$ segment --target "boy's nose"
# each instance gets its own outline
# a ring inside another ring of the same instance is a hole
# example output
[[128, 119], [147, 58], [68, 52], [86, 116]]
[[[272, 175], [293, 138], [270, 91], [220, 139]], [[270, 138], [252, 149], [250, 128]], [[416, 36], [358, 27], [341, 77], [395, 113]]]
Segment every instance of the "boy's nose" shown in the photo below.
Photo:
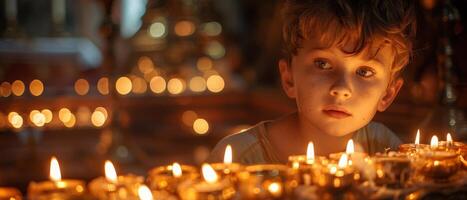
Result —
[[338, 98], [347, 99], [351, 97], [351, 91], [348, 87], [341, 85], [337, 86], [333, 86], [330, 91], [330, 95]]

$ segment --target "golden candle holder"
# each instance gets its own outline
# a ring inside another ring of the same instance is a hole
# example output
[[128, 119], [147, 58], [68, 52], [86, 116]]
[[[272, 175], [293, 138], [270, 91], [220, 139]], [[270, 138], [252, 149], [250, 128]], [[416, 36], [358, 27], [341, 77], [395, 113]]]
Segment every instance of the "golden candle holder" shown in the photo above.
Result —
[[20, 191], [18, 189], [10, 187], [0, 187], [0, 199], [3, 200], [22, 200], [22, 195]]
[[232, 183], [236, 186], [238, 186], [238, 175], [244, 168], [245, 167], [240, 164], [236, 163], [212, 163], [211, 165], [212, 167], [221, 178], [226, 178], [230, 179], [231, 183]]
[[375, 175], [376, 175], [374, 180], [375, 184], [379, 186], [383, 186], [391, 188], [400, 188], [404, 187], [406, 182], [411, 176], [413, 171], [411, 166], [411, 162], [408, 156], [404, 153], [399, 153], [391, 152], [387, 154], [378, 154], [374, 156], [373, 161], [375, 169]]
[[93, 180], [89, 183], [89, 191], [92, 196], [100, 200], [139, 200], [138, 195], [138, 190], [140, 186], [144, 184], [144, 179], [143, 177], [130, 174], [126, 175], [122, 175], [118, 176], [116, 181], [112, 182], [104, 177], [100, 177]]
[[459, 155], [455, 152], [449, 151], [429, 150], [431, 151], [425, 151], [420, 153], [420, 157], [414, 163], [417, 170], [417, 174], [421, 175], [422, 177], [430, 179], [436, 181], [445, 181], [447, 180], [458, 172], [461, 166]]
[[65, 180], [54, 181], [32, 182], [30, 183], [28, 189], [28, 199], [33, 200], [61, 200], [74, 199], [78, 199], [84, 195], [85, 185], [84, 181], [67, 179]]
[[289, 163], [288, 161], [289, 168], [290, 166], [292, 170], [292, 174], [297, 182], [296, 185], [311, 185], [313, 184], [313, 180], [316, 175], [315, 171], [318, 168], [329, 163], [328, 159], [324, 157], [317, 157], [313, 159], [308, 159], [306, 155], [293, 155], [295, 156], [290, 156], [288, 157]]
[[[177, 188], [179, 184], [185, 181], [197, 179], [199, 176], [198, 170], [194, 166], [186, 165], [178, 165], [176, 162], [172, 165], [162, 166], [154, 168], [149, 171], [147, 181], [149, 186], [151, 190], [156, 191], [162, 195], [172, 195], [177, 196]], [[167, 193], [169, 194], [162, 194]]]
[[253, 165], [245, 167], [245, 170], [240, 173], [239, 174], [240, 187], [239, 188], [241, 199], [285, 199], [289, 198], [293, 193], [293, 188], [297, 186], [297, 181], [293, 179], [291, 170], [286, 165], [272, 164], [262, 164], [260, 165]]
[[399, 147], [399, 152], [403, 153], [410, 154], [416, 153], [423, 150], [429, 149], [429, 145], [425, 144], [420, 144], [409, 143], [405, 144], [401, 144]]
[[229, 200], [234, 198], [236, 191], [234, 187], [229, 178], [220, 178], [209, 164], [203, 164], [203, 179], [199, 178], [195, 179], [188, 179], [181, 183], [178, 188], [178, 194], [182, 200], [207, 200], [205, 199], [214, 200]]

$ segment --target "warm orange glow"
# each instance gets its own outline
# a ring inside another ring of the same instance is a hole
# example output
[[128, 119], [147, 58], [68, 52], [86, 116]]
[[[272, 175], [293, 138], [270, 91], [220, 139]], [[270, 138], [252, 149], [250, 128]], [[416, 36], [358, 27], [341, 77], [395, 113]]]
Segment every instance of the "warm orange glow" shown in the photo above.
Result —
[[9, 121], [11, 125], [15, 128], [21, 128], [23, 124], [23, 119], [18, 113], [14, 112], [10, 112], [10, 114], [8, 116]]
[[138, 59], [138, 68], [143, 74], [147, 74], [154, 70], [154, 65], [151, 59], [152, 58], [150, 58], [146, 56], [143, 56]]
[[126, 95], [131, 92], [133, 86], [131, 80], [127, 77], [121, 77], [117, 79], [116, 84], [116, 90], [119, 94], [123, 95]]
[[111, 161], [107, 160], [106, 159], [105, 166], [105, 174], [107, 181], [108, 181], [112, 183], [116, 183], [118, 178], [117, 179], [117, 174], [114, 166]]
[[71, 128], [75, 126], [76, 122], [76, 118], [74, 114], [70, 113], [70, 119], [67, 121], [62, 123], [64, 123], [64, 124], [67, 128]]
[[224, 163], [227, 164], [231, 164], [232, 162], [232, 148], [230, 144], [228, 145], [227, 145], [225, 150], [224, 157]]
[[145, 185], [141, 185], [140, 187], [139, 185], [138, 191], [138, 195], [140, 200], [153, 200], [153, 196], [151, 190]]
[[197, 66], [198, 70], [202, 71], [206, 71], [212, 69], [213, 65], [213, 64], [212, 60], [208, 57], [200, 57], [197, 62]]
[[87, 80], [83, 79], [78, 79], [75, 83], [74, 87], [75, 91], [77, 94], [83, 96], [81, 95], [86, 95], [89, 91], [89, 84]]
[[447, 133], [446, 138], [447, 143], [448, 145], [452, 145], [453, 144], [453, 140], [450, 133]]
[[150, 88], [153, 92], [158, 94], [164, 92], [166, 88], [166, 82], [164, 78], [160, 76], [154, 76], [150, 81]]
[[144, 94], [147, 90], [147, 84], [145, 80], [142, 78], [140, 77], [136, 77], [132, 79], [132, 86], [133, 84], [132, 92], [136, 94]]
[[430, 147], [433, 149], [437, 149], [439, 144], [438, 142], [438, 138], [436, 135], [431, 138]]
[[68, 108], [63, 108], [59, 110], [59, 117], [60, 121], [62, 121], [64, 123], [70, 121], [72, 113], [71, 112]]
[[315, 158], [314, 145], [312, 141], [310, 141], [307, 146], [307, 148], [306, 157], [307, 161], [314, 161]]
[[338, 167], [342, 169], [346, 167], [347, 167], [348, 163], [348, 156], [345, 152], [344, 154], [342, 154], [338, 162]]
[[34, 96], [39, 96], [43, 93], [44, 89], [44, 85], [43, 84], [40, 80], [36, 79], [32, 81], [29, 86], [30, 93]]
[[30, 121], [34, 121], [34, 119], [33, 119], [35, 115], [35, 114], [40, 113], [38, 110], [32, 110], [29, 115], [29, 119]]
[[50, 123], [53, 117], [53, 113], [48, 109], [44, 109], [40, 112], [45, 116], [45, 123]]
[[107, 77], [103, 77], [99, 79], [97, 83], [97, 90], [98, 90], [100, 94], [105, 95], [109, 94], [109, 79]]
[[274, 183], [269, 184], [268, 189], [269, 192], [272, 196], [277, 197], [281, 196], [282, 192], [282, 187], [281, 183], [276, 182], [272, 182]]
[[182, 93], [185, 89], [185, 84], [183, 80], [178, 78], [172, 78], [174, 79], [170, 79], [167, 85], [167, 89], [169, 93], [174, 94], [178, 94]]
[[174, 177], [180, 177], [182, 176], [182, 172], [181, 167], [176, 161], [174, 164], [173, 162], [172, 169], [172, 173]]
[[205, 164], [202, 165], [202, 174], [205, 181], [209, 183], [213, 183], [217, 182], [218, 178], [218, 176], [214, 170], [210, 165], [205, 163]]
[[195, 120], [193, 124], [193, 130], [198, 134], [206, 134], [209, 130], [209, 126], [208, 122], [205, 119], [199, 118]]
[[199, 76], [194, 76], [196, 77], [191, 78], [189, 84], [189, 88], [194, 92], [201, 92], [205, 91], [207, 86], [205, 85], [207, 84], [205, 79], [203, 77]]
[[89, 125], [89, 123], [91, 120], [91, 112], [89, 108], [85, 106], [81, 106], [77, 108], [76, 115], [77, 121], [77, 125], [81, 125], [84, 126]]
[[7, 82], [3, 82], [0, 86], [0, 96], [7, 97], [11, 95], [11, 84]]
[[175, 24], [174, 31], [178, 36], [188, 36], [192, 35], [195, 31], [195, 26], [192, 21], [182, 20], [184, 21], [180, 21]]
[[46, 121], [46, 119], [44, 115], [38, 111], [36, 112], [38, 113], [33, 114], [31, 121], [38, 127], [43, 127], [45, 125]]
[[215, 59], [219, 59], [223, 57], [224, 57], [226, 52], [224, 47], [220, 42], [216, 41], [212, 40], [214, 41], [209, 42], [206, 47], [204, 52], [211, 57]]
[[216, 93], [220, 92], [224, 89], [225, 85], [224, 79], [221, 76], [217, 75], [211, 75], [207, 80], [207, 87], [209, 91]]
[[50, 166], [50, 171], [49, 176], [52, 181], [60, 181], [61, 179], [61, 173], [59, 164], [55, 156], [54, 155], [51, 159]]
[[415, 140], [415, 144], [417, 145], [420, 144], [420, 131], [418, 128]]
[[103, 112], [96, 109], [92, 114], [91, 117], [91, 121], [94, 126], [99, 127], [103, 126], [105, 124], [106, 118], [105, 114]]
[[12, 91], [12, 92], [15, 96], [19, 96], [23, 95], [23, 94], [25, 90], [25, 85], [21, 80], [17, 80], [13, 82], [11, 87]]
[[335, 174], [337, 172], [337, 168], [335, 166], [331, 166], [330, 171], [331, 174]]
[[194, 121], [196, 120], [198, 116], [197, 116], [196, 112], [195, 112], [191, 110], [187, 110], [189, 111], [184, 111], [182, 115], [182, 121], [185, 125], [189, 127], [193, 125]]
[[346, 153], [350, 155], [354, 153], [355, 151], [354, 143], [352, 139], [350, 139], [347, 144], [346, 149]]

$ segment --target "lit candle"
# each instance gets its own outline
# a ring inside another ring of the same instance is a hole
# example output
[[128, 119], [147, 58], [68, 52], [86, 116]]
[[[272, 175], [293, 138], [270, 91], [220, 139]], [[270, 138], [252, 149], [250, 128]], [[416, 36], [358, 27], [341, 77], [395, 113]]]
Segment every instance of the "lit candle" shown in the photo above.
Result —
[[233, 151], [231, 145], [227, 145], [224, 154], [224, 162], [222, 163], [212, 163], [211, 165], [214, 170], [222, 177], [228, 177], [232, 180], [230, 181], [236, 182], [236, 173], [243, 169], [243, 166], [238, 163], [234, 163], [233, 160]]
[[435, 135], [431, 138], [430, 147], [433, 151], [434, 150], [438, 149], [439, 144], [438, 139], [439, 138]]
[[176, 162], [171, 165], [157, 167], [149, 171], [149, 173], [147, 181], [151, 189], [160, 196], [177, 196], [177, 186], [184, 181], [189, 180], [193, 180], [199, 177], [199, 175], [196, 168], [192, 166], [186, 165], [181, 165]]
[[403, 153], [408, 153], [409, 155], [413, 155], [413, 154], [425, 149], [429, 147], [428, 145], [424, 144], [420, 144], [420, 140], [421, 136], [420, 131], [418, 128], [416, 135], [414, 143], [402, 144], [399, 147], [399, 151]]
[[360, 159], [362, 160], [368, 156], [366, 153], [362, 152], [356, 152], [355, 150], [355, 146], [352, 138], [347, 143], [345, 152], [334, 153], [329, 155], [330, 159], [335, 160], [337, 160], [341, 158], [343, 154], [347, 154], [347, 155], [349, 158], [349, 164], [352, 165], [352, 162], [353, 164], [354, 160]]
[[314, 145], [312, 141], [310, 141], [307, 146], [307, 150], [305, 155], [298, 155], [290, 156], [288, 157], [289, 163], [291, 166], [293, 170], [293, 174], [297, 182], [297, 185], [310, 185], [312, 184], [312, 180], [314, 176], [314, 169], [318, 167], [322, 164], [326, 164], [328, 162], [326, 158], [320, 157], [316, 158], [315, 156], [314, 149]]
[[210, 165], [206, 163], [202, 165], [202, 171], [203, 179], [192, 180], [188, 180], [184, 182], [180, 185], [178, 189], [181, 199], [186, 200], [200, 200], [211, 199], [222, 200], [233, 199], [235, 194], [235, 190], [229, 179], [223, 179], [219, 177], [214, 169]]
[[31, 182], [28, 189], [28, 199], [34, 200], [37, 199], [57, 199], [83, 198], [85, 186], [84, 188], [84, 182], [79, 180], [70, 180], [72, 179], [62, 180], [61, 175], [59, 164], [56, 158], [52, 157], [50, 164], [50, 181], [37, 182]]
[[137, 198], [138, 194], [138, 188], [144, 181], [144, 177], [136, 176], [131, 174], [123, 175], [118, 176], [114, 166], [111, 161], [106, 160], [104, 167], [105, 173], [105, 177], [99, 177], [93, 180], [89, 184], [89, 188], [91, 195], [98, 199], [104, 200], [109, 199], [132, 199]]

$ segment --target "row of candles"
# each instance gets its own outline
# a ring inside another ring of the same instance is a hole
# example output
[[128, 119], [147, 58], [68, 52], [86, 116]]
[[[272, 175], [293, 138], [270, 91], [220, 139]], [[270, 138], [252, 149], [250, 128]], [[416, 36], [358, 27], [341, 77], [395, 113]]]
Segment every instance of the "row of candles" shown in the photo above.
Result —
[[[441, 182], [449, 181], [453, 177], [466, 178], [467, 163], [463, 160], [467, 153], [467, 146], [460, 142], [454, 142], [448, 133], [446, 141], [438, 141], [437, 136], [433, 136], [430, 145], [419, 143], [420, 135], [418, 131], [415, 143], [401, 145], [399, 151], [376, 155], [371, 157], [363, 152], [356, 152], [353, 140], [349, 140], [345, 152], [334, 153], [326, 157], [314, 155], [314, 142], [309, 142], [306, 154], [290, 156], [288, 165], [274, 164], [267, 164], [243, 166], [232, 161], [232, 147], [228, 144], [225, 150], [224, 163], [206, 163], [201, 166], [201, 175], [195, 166], [183, 165], [176, 163], [151, 169], [146, 180], [142, 177], [130, 174], [117, 176], [114, 166], [110, 161], [105, 161], [105, 177], [96, 178], [89, 183], [87, 193], [83, 181], [77, 180], [62, 180], [58, 162], [53, 156], [50, 167], [50, 181], [38, 182], [31, 182], [28, 189], [28, 198], [32, 200], [41, 199], [87, 199], [83, 197], [89, 195], [91, 199], [139, 199], [143, 200], [158, 199], [181, 199], [186, 200], [209, 199], [277, 199], [298, 198], [296, 190], [303, 186], [315, 186], [326, 191], [337, 192], [345, 191], [366, 181], [371, 181], [379, 186], [390, 187], [406, 187], [411, 180]], [[0, 195], [9, 195], [12, 199], [21, 199], [21, 195], [15, 190], [0, 188]], [[0, 196], [0, 200], [9, 196]], [[412, 177], [423, 177], [418, 179]]]

